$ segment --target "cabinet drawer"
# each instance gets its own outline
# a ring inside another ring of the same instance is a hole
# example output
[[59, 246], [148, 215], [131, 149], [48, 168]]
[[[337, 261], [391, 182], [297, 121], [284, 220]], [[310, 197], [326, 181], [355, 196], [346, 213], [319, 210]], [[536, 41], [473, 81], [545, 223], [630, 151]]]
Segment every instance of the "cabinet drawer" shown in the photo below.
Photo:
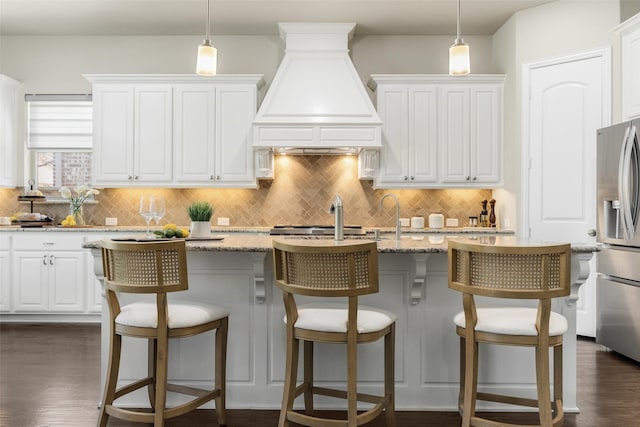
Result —
[[61, 233], [40, 233], [36, 235], [14, 236], [14, 250], [82, 250], [83, 239], [81, 235], [74, 233], [65, 234]]

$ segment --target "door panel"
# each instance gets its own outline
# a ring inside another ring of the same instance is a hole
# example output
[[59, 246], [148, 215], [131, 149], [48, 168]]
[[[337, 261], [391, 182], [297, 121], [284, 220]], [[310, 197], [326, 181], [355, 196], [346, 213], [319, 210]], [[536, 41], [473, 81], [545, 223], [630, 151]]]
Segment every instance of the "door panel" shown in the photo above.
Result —
[[[529, 236], [543, 240], [595, 243], [595, 237], [588, 235], [589, 230], [596, 229], [596, 135], [598, 129], [608, 124], [610, 97], [609, 89], [603, 85], [610, 62], [608, 50], [560, 59], [540, 65], [530, 65], [528, 111], [528, 126], [529, 172], [526, 179], [529, 194], [523, 197], [523, 213]], [[595, 260], [591, 261], [592, 274], [580, 291], [578, 306], [578, 335], [595, 336]]]

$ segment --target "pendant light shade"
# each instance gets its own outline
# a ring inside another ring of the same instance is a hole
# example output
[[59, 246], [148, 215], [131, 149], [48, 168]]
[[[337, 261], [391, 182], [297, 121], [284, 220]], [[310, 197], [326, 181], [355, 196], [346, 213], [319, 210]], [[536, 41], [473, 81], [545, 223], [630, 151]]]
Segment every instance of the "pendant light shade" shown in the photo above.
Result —
[[198, 47], [198, 52], [196, 70], [196, 74], [204, 76], [212, 76], [216, 75], [217, 69], [217, 50], [211, 42], [209, 33], [210, 29], [210, 0], [207, 0], [207, 21], [205, 41]]
[[457, 36], [453, 44], [449, 50], [450, 57], [449, 62], [449, 74], [455, 76], [462, 76], [470, 73], [470, 60], [469, 47], [464, 41], [460, 35], [460, 0], [458, 0], [457, 17]]

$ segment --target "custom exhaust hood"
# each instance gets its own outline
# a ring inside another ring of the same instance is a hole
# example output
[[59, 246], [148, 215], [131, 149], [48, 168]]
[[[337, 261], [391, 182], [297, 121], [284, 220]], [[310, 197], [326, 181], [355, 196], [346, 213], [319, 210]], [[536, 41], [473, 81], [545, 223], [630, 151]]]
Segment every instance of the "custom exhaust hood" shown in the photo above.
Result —
[[353, 35], [355, 23], [279, 23], [280, 36], [285, 40], [285, 54], [254, 120], [254, 147], [258, 149], [272, 148], [275, 152], [283, 152], [295, 154], [340, 154], [357, 152], [364, 148], [381, 148], [381, 121], [348, 54], [348, 44]]

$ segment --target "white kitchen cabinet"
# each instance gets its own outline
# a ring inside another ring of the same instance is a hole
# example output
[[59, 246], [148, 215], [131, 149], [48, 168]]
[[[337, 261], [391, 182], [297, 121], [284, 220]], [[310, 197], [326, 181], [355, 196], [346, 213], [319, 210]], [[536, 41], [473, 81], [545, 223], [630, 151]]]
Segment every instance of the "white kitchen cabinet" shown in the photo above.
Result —
[[264, 83], [262, 76], [248, 75], [203, 77], [190, 75], [84, 75], [93, 84], [94, 120], [94, 185], [106, 187], [121, 187], [125, 184], [141, 187], [232, 187], [256, 188], [252, 134], [252, 124], [257, 108], [257, 91]]
[[502, 168], [502, 83], [496, 84], [455, 84], [440, 86], [439, 103], [439, 127], [441, 182], [446, 186], [463, 184], [467, 186], [484, 186], [488, 184], [495, 186], [501, 184]]
[[11, 285], [10, 274], [10, 237], [6, 233], [0, 236], [0, 312], [5, 312], [9, 311], [11, 306], [10, 302], [11, 290], [10, 283]]
[[637, 14], [624, 22], [613, 30], [620, 34], [621, 38], [621, 58], [622, 82], [621, 86], [622, 96], [622, 120], [629, 120], [640, 117], [640, 77], [640, 37], [640, 14]]
[[0, 157], [0, 187], [16, 187], [18, 183], [17, 180], [16, 165], [18, 164], [17, 153], [17, 146], [16, 113], [17, 103], [16, 92], [22, 83], [0, 73], [0, 152], [3, 154]]
[[252, 144], [252, 123], [257, 105], [257, 88], [254, 84], [181, 84], [174, 87], [175, 111], [174, 120], [175, 134], [174, 132], [176, 174], [175, 179], [180, 185], [194, 184], [199, 187], [206, 182], [208, 186], [225, 187], [239, 187], [256, 188], [256, 181], [254, 171], [254, 156]]
[[94, 122], [94, 147], [93, 151], [94, 185], [107, 187], [127, 185], [148, 186], [170, 183], [172, 178], [172, 89], [170, 85], [141, 84], [137, 85], [116, 84], [100, 85], [93, 86]]
[[78, 236], [44, 234], [38, 235], [29, 233], [29, 235], [14, 237], [12, 264], [12, 311], [16, 313], [80, 313], [85, 310], [86, 264], [86, 252], [81, 249], [82, 237]]
[[[383, 140], [378, 169], [374, 179], [374, 186], [378, 188], [455, 188], [501, 186], [502, 152], [502, 92], [504, 75], [475, 75], [462, 78], [438, 75], [372, 75], [368, 86], [377, 92], [377, 110], [383, 122]], [[373, 174], [361, 174], [365, 179]]]
[[379, 171], [376, 182], [377, 188], [410, 187], [422, 187], [436, 184], [438, 179], [437, 168], [437, 86], [428, 84], [378, 84], [377, 109], [382, 121], [383, 146], [381, 150]]

